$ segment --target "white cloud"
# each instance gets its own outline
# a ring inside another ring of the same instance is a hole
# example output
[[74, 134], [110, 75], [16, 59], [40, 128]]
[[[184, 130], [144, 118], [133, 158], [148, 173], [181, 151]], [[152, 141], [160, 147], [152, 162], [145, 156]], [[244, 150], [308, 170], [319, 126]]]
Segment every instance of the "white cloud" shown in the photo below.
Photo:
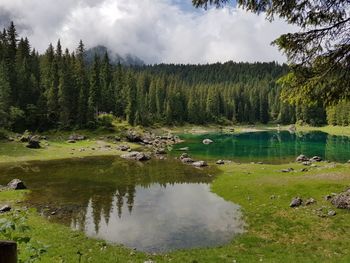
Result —
[[11, 18], [22, 29], [22, 33], [28, 36], [33, 46], [41, 51], [45, 50], [50, 42], [55, 43], [59, 37], [63, 45], [71, 49], [75, 48], [81, 38], [88, 48], [100, 44], [102, 44], [120, 54], [130, 53], [139, 57], [149, 63], [202, 63], [233, 60], [238, 61], [267, 61], [276, 60], [283, 63], [286, 58], [274, 47], [270, 46], [271, 41], [283, 33], [296, 30], [282, 21], [277, 20], [270, 24], [263, 16], [258, 16], [236, 8], [213, 9], [206, 11], [195, 12], [182, 8], [170, 0], [103, 0], [99, 1], [85, 0], [76, 1], [68, 0], [29, 0], [1, 0], [0, 7], [0, 22], [6, 18], [1, 19], [2, 14], [11, 14]]

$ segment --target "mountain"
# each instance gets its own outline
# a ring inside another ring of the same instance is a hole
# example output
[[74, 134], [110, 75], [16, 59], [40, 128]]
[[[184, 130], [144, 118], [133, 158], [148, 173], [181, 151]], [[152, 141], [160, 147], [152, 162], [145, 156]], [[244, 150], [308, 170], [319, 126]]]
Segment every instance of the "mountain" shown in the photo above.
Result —
[[102, 59], [106, 52], [108, 53], [111, 63], [111, 64], [115, 65], [119, 63], [123, 65], [130, 66], [140, 66], [145, 65], [144, 61], [139, 58], [136, 56], [129, 54], [122, 56], [112, 51], [106, 47], [101, 45], [96, 46], [85, 51], [85, 59], [87, 63], [91, 63], [93, 60], [96, 53]]

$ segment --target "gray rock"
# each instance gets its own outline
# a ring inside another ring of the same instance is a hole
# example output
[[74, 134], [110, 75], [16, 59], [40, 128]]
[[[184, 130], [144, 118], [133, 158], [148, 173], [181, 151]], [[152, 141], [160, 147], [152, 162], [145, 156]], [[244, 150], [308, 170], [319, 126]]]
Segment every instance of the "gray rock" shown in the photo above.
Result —
[[163, 148], [157, 148], [155, 151], [156, 154], [166, 154], [166, 150]]
[[180, 158], [183, 163], [193, 163], [194, 162], [192, 158], [186, 157], [188, 158]]
[[306, 157], [307, 156], [300, 154], [302, 155], [300, 155], [296, 158], [296, 162], [306, 162], [310, 160]]
[[138, 153], [135, 158], [136, 160], [141, 161], [146, 161], [151, 159], [151, 156], [149, 154], [143, 153]]
[[196, 167], [204, 167], [209, 165], [204, 161], [195, 161], [197, 162], [193, 162], [192, 165]]
[[134, 151], [136, 152], [132, 152], [125, 154], [121, 155], [122, 158], [132, 160], [142, 161], [146, 161], [151, 159], [151, 156], [147, 153], [138, 152]]
[[131, 148], [127, 145], [121, 145], [117, 147], [117, 150], [124, 151], [126, 151], [130, 149]]
[[312, 159], [311, 157], [309, 161], [312, 162], [321, 162], [322, 160], [322, 158], [318, 156], [313, 156]]
[[216, 160], [216, 164], [221, 165], [225, 164], [226, 163], [222, 160], [218, 160], [217, 162]]
[[207, 145], [212, 143], [214, 142], [210, 139], [205, 139], [202, 141], [204, 142], [202, 143]]
[[11, 189], [16, 190], [27, 189], [27, 188], [23, 182], [19, 179], [14, 179], [10, 181], [7, 185], [8, 188]]
[[40, 143], [40, 137], [38, 136], [31, 136], [29, 140], [27, 145], [25, 146], [28, 148], [34, 149], [38, 149], [41, 148]]
[[74, 140], [67, 140], [67, 143], [76, 143], [76, 141]]
[[8, 212], [12, 209], [11, 208], [9, 205], [5, 205], [0, 208], [0, 213], [3, 213]]
[[86, 136], [77, 134], [73, 134], [69, 136], [68, 140], [72, 140], [77, 141], [86, 140], [87, 138]]
[[126, 135], [127, 140], [130, 142], [143, 142], [143, 140], [141, 134], [137, 133], [136, 131], [130, 130], [129, 130]]
[[293, 198], [290, 204], [290, 207], [295, 208], [293, 207], [298, 207], [303, 204], [301, 203], [303, 202], [301, 198], [299, 197], [295, 197], [297, 198]]
[[187, 153], [183, 153], [182, 155], [181, 153], [180, 159], [189, 158], [189, 155]]
[[313, 198], [310, 198], [305, 201], [305, 205], [309, 205], [317, 203], [315, 202], [317, 201]]
[[307, 168], [303, 168], [302, 167], [301, 172], [307, 172], [309, 170]]
[[335, 195], [329, 199], [331, 199], [331, 202], [335, 207], [343, 209], [350, 209], [350, 188], [346, 190], [346, 191], [339, 194]]
[[336, 211], [332, 210], [331, 210], [329, 211], [328, 212], [328, 216], [335, 216], [336, 215]]
[[287, 173], [295, 170], [292, 168], [288, 168], [286, 169], [282, 169], [281, 172]]

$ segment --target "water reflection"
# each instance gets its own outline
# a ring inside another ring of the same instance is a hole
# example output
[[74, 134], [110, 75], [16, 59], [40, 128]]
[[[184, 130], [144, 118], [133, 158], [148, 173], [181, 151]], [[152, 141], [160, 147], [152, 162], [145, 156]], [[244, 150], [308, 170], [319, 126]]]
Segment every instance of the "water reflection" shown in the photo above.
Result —
[[234, 235], [243, 232], [243, 226], [240, 210], [238, 206], [224, 200], [211, 192], [208, 185], [216, 171], [212, 169], [199, 170], [192, 167], [183, 165], [175, 161], [154, 161], [143, 164], [107, 157], [109, 158], [95, 158], [44, 163], [34, 163], [22, 166], [7, 167], [0, 169], [0, 184], [6, 182], [11, 178], [18, 177], [24, 180], [32, 191], [28, 201], [53, 220], [67, 224], [73, 228], [85, 231], [87, 235], [104, 239], [108, 241], [120, 243], [130, 247], [149, 252], [160, 252], [183, 248], [202, 247], [219, 245], [230, 241]]
[[[333, 161], [345, 162], [350, 159], [350, 138], [346, 136], [333, 136], [323, 132], [295, 133], [291, 133], [287, 131], [266, 131], [262, 132], [256, 132], [237, 134], [226, 134], [220, 133], [200, 135], [186, 135], [182, 136], [187, 140], [183, 143], [175, 146], [174, 155], [179, 153], [175, 150], [184, 147], [189, 147], [189, 152], [194, 156], [211, 159], [212, 158], [220, 159], [225, 158], [246, 162], [255, 161], [263, 161], [269, 163], [285, 163], [293, 160], [300, 154], [311, 156], [317, 155], [328, 160]], [[210, 145], [204, 145], [200, 142], [205, 138], [213, 139], [214, 143]]]

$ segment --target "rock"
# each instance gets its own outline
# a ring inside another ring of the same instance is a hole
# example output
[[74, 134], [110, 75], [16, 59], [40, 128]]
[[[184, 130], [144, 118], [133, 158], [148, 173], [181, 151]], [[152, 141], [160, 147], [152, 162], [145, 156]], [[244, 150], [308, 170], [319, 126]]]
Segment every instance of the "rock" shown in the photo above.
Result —
[[142, 161], [146, 161], [151, 159], [150, 155], [146, 153], [144, 153], [133, 151], [135, 152], [132, 152], [128, 153], [120, 156], [125, 159], [126, 159]]
[[194, 162], [192, 158], [186, 157], [188, 158], [180, 158], [183, 163], [193, 163]]
[[166, 154], [166, 150], [163, 148], [157, 148], [155, 151], [156, 154]]
[[336, 211], [332, 210], [331, 210], [329, 211], [328, 212], [328, 216], [335, 216], [336, 215]]
[[305, 201], [305, 205], [309, 205], [317, 203], [316, 202], [316, 200], [312, 198], [310, 198]]
[[350, 160], [349, 160], [346, 162], [350, 164]]
[[68, 140], [77, 141], [86, 140], [87, 138], [86, 136], [77, 134], [73, 134], [69, 136]]
[[287, 173], [295, 170], [292, 168], [288, 168], [286, 169], [282, 169], [281, 172]]
[[74, 140], [68, 140], [67, 143], [76, 143], [76, 141]]
[[264, 164], [264, 163], [260, 161], [258, 162], [256, 163], [258, 164]]
[[221, 165], [225, 164], [226, 163], [222, 160], [218, 160], [217, 162], [216, 160], [216, 164]]
[[12, 208], [8, 205], [5, 205], [0, 208], [0, 213], [4, 213], [10, 211], [11, 209]]
[[210, 139], [205, 139], [202, 141], [204, 142], [202, 143], [207, 145], [212, 143], [214, 142]]
[[293, 125], [290, 125], [288, 128], [289, 131], [293, 133], [297, 132], [296, 131], [296, 127], [293, 123]]
[[307, 156], [300, 154], [302, 155], [300, 155], [296, 158], [296, 162], [306, 162], [310, 160], [306, 157]]
[[339, 194], [335, 195], [329, 199], [331, 199], [331, 202], [335, 207], [343, 209], [350, 209], [350, 188], [346, 190], [346, 191]]
[[311, 157], [309, 161], [312, 162], [321, 162], [322, 160], [322, 158], [318, 156], [313, 156], [312, 159]]
[[14, 179], [10, 181], [7, 185], [7, 186], [9, 189], [18, 190], [23, 189], [27, 189], [27, 188], [23, 182], [19, 179]]
[[305, 161], [301, 163], [306, 166], [310, 166], [311, 164], [311, 162], [309, 161]]
[[130, 130], [129, 130], [126, 135], [127, 140], [130, 142], [142, 142], [143, 140], [142, 141], [142, 136], [138, 133], [134, 131]]
[[302, 167], [301, 172], [307, 172], [309, 170], [307, 168], [303, 168]]
[[25, 146], [28, 148], [33, 149], [37, 149], [41, 148], [39, 139], [38, 138], [33, 136], [29, 141], [27, 145]]
[[303, 204], [301, 203], [303, 202], [301, 198], [299, 197], [295, 197], [297, 198], [293, 198], [290, 204], [290, 207], [295, 208], [293, 207], [298, 207]]
[[189, 155], [187, 153], [183, 153], [182, 155], [181, 153], [180, 159], [189, 158]]
[[151, 159], [150, 155], [148, 154], [142, 153], [138, 153], [135, 158], [137, 159], [135, 160], [142, 161], [146, 161]]
[[21, 135], [21, 137], [19, 139], [20, 142], [29, 142], [29, 141], [32, 136], [28, 131], [25, 131], [23, 135]]
[[204, 167], [209, 165], [204, 161], [195, 161], [197, 162], [193, 162], [192, 165], [196, 167]]
[[121, 145], [117, 147], [117, 150], [124, 151], [126, 151], [130, 149], [131, 148], [127, 145]]
[[189, 147], [182, 147], [184, 148], [180, 148], [179, 151], [188, 151], [189, 149]]

